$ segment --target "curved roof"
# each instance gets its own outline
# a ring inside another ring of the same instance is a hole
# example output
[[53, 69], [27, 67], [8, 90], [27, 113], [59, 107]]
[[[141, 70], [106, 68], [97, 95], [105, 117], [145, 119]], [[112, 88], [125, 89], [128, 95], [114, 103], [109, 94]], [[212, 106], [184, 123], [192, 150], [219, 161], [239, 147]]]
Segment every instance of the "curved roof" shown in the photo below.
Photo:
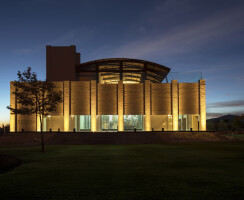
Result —
[[122, 74], [123, 78], [123, 80], [141, 82], [146, 79], [151, 81], [154, 82], [162, 82], [165, 77], [166, 77], [170, 70], [171, 69], [167, 67], [153, 62], [143, 60], [127, 58], [106, 58], [108, 59], [103, 59], [95, 60], [83, 63], [76, 65], [76, 73], [94, 72], [98, 73], [99, 71], [104, 78], [104, 80], [114, 79], [115, 75]]

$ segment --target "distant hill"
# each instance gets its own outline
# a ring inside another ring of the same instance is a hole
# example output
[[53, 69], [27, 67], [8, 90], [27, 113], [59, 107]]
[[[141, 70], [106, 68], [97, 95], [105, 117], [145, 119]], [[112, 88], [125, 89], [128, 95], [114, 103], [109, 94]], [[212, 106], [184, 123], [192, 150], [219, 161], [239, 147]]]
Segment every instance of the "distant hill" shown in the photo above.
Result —
[[222, 130], [226, 130], [239, 129], [239, 130], [244, 128], [244, 116], [241, 116], [228, 114], [228, 115], [221, 116], [217, 118], [208, 119], [207, 122], [207, 130], [217, 130], [215, 129]]
[[240, 116], [228, 114], [228, 115], [221, 116], [217, 118], [212, 118], [207, 120], [207, 122], [216, 121], [221, 121], [227, 119], [230, 121], [231, 121], [239, 117], [240, 117]]

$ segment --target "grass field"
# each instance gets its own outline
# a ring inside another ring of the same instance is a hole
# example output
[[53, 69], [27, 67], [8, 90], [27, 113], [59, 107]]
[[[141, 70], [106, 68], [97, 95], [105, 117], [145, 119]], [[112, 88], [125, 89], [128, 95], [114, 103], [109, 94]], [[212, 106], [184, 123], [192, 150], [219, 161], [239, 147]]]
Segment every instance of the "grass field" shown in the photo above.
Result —
[[0, 147], [0, 154], [15, 155], [23, 160], [23, 164], [8, 173], [0, 174], [0, 199], [83, 199], [87, 200], [94, 199], [114, 199], [118, 200], [123, 199], [144, 199], [148, 200], [155, 199], [219, 199], [244, 199], [244, 142], [226, 143], [202, 143], [182, 144], [160, 145], [91, 145], [75, 146], [48, 146], [44, 154], [40, 152], [40, 147]]
[[234, 134], [225, 134], [225, 136], [226, 136], [238, 139], [244, 139], [244, 134], [238, 134], [232, 133]]

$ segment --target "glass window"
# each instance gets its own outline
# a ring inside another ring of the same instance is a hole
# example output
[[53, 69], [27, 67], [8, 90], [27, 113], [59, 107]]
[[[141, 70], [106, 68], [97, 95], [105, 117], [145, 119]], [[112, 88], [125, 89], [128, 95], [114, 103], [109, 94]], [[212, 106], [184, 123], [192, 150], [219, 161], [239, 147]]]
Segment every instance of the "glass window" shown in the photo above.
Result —
[[138, 130], [143, 130], [143, 115], [124, 115], [124, 130], [134, 130], [135, 127]]
[[118, 115], [101, 115], [100, 118], [100, 123], [99, 127], [100, 126], [99, 128], [98, 126], [99, 130], [104, 131], [110, 131], [117, 130], [118, 128]]
[[172, 115], [151, 115], [151, 127], [154, 128], [155, 131], [161, 131], [163, 127], [165, 131], [172, 131]]
[[198, 115], [193, 115], [190, 114], [186, 115], [179, 115], [179, 119], [178, 124], [179, 131], [190, 131], [192, 127], [193, 132], [194, 131], [198, 131], [199, 130], [198, 126], [199, 128], [198, 121]]
[[58, 131], [60, 128], [60, 131], [63, 131], [64, 127], [64, 118], [63, 116], [53, 115], [49, 115], [43, 119], [43, 131], [47, 131], [49, 132], [51, 128], [53, 132], [54, 131]]
[[77, 116], [76, 120], [77, 130], [80, 131], [90, 131], [91, 129], [91, 125], [90, 127], [91, 122], [91, 118], [90, 115], [81, 115]]

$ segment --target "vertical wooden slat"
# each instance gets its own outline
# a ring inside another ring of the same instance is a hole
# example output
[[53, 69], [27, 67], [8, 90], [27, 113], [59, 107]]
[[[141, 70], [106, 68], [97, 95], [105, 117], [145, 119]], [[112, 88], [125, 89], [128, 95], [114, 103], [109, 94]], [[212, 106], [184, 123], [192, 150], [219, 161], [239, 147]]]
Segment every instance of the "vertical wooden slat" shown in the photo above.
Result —
[[127, 115], [144, 115], [144, 99], [143, 84], [124, 84], [124, 114]]
[[152, 115], [171, 115], [171, 84], [169, 83], [151, 83], [152, 91], [151, 90], [152, 98]]
[[91, 131], [94, 132], [97, 130], [96, 126], [96, 122], [97, 106], [97, 82], [94, 80], [92, 80], [91, 83], [91, 109], [90, 113], [91, 111]]
[[90, 115], [90, 82], [86, 81], [72, 81], [71, 84], [71, 115]]
[[197, 83], [179, 83], [179, 113], [180, 115], [187, 114], [199, 114], [199, 84]]
[[123, 94], [124, 90], [123, 92], [124, 88], [123, 81], [119, 81], [118, 84], [118, 131], [124, 131], [124, 96]]
[[200, 119], [199, 123], [200, 127], [199, 127], [201, 131], [206, 131], [206, 91], [205, 80], [201, 79], [199, 82], [199, 94], [200, 92], [199, 96], [200, 100], [199, 98], [200, 106], [199, 104], [200, 110]]
[[177, 80], [172, 80], [172, 88], [171, 86], [172, 92], [171, 91], [172, 97], [172, 119], [173, 127], [173, 131], [177, 131], [178, 129], [178, 85]]
[[98, 115], [117, 115], [117, 84], [98, 84], [98, 105]]

